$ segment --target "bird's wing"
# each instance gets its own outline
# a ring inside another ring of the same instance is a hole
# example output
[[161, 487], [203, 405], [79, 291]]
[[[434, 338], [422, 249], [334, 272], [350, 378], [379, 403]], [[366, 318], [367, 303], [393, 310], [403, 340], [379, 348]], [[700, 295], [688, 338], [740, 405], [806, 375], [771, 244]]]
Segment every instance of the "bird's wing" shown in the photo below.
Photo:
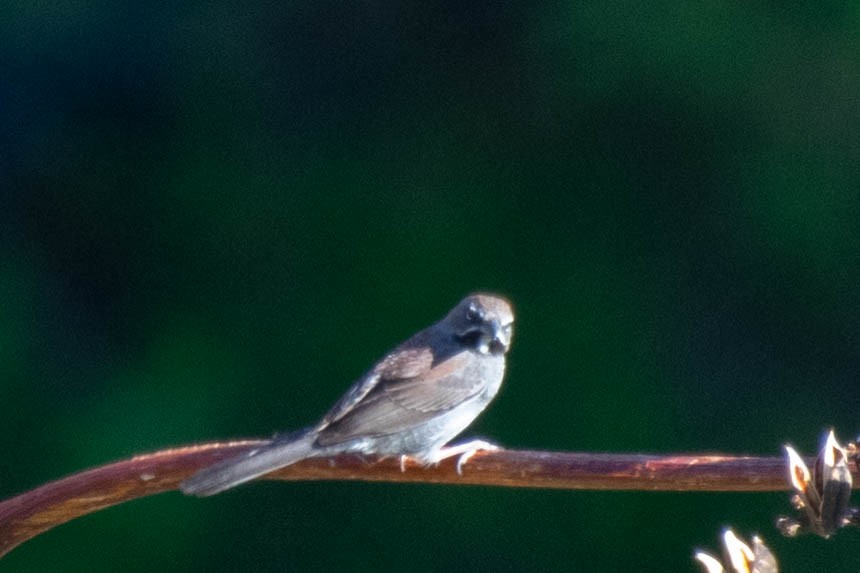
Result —
[[321, 445], [329, 445], [343, 442], [354, 438], [379, 436], [397, 433], [419, 425], [455, 407], [480, 393], [486, 385], [480, 376], [468, 375], [469, 362], [474, 359], [466, 352], [460, 352], [414, 376], [394, 378], [391, 371], [386, 370], [386, 377], [380, 376], [363, 397], [321, 429], [317, 441]]
[[361, 379], [352, 386], [329, 411], [318, 425], [317, 429], [327, 426], [341, 419], [346, 415], [373, 390], [381, 383], [385, 383], [396, 380], [406, 380], [416, 378], [429, 371], [433, 363], [433, 353], [428, 347], [407, 348], [394, 351], [381, 361]]
[[384, 397], [401, 407], [416, 412], [424, 412], [432, 415], [452, 408], [481, 392], [486, 384], [481, 376], [471, 374], [469, 365], [475, 359], [465, 350], [440, 363], [420, 376], [407, 379], [393, 380], [384, 384], [381, 388]]

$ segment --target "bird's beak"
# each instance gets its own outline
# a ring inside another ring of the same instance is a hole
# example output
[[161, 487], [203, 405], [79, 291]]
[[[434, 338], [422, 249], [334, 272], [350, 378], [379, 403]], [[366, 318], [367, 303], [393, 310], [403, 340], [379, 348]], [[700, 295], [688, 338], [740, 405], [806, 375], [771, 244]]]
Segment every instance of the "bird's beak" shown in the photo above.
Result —
[[503, 325], [502, 326], [498, 320], [494, 320], [491, 322], [492, 334], [492, 340], [490, 344], [490, 350], [495, 354], [503, 353], [507, 351], [511, 341], [512, 329], [512, 324]]

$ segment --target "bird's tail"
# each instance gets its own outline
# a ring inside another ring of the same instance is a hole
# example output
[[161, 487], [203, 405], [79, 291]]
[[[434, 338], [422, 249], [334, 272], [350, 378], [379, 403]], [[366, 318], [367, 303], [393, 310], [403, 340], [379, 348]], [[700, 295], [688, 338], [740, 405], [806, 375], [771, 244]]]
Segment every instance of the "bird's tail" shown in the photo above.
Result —
[[213, 495], [273, 471], [287, 466], [311, 456], [314, 452], [313, 435], [307, 432], [302, 432], [293, 435], [277, 438], [271, 443], [242, 455], [222, 461], [200, 471], [180, 484], [180, 489], [185, 495], [204, 496]]

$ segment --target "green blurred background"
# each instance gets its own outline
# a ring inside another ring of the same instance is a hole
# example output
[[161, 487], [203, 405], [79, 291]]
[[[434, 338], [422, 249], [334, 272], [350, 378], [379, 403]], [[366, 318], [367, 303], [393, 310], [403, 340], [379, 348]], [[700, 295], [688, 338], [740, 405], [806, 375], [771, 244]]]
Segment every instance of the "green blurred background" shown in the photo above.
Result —
[[[436, 320], [469, 291], [486, 288], [509, 295], [517, 307], [518, 329], [503, 392], [470, 432], [512, 447], [621, 452], [719, 451], [777, 456], [786, 440], [810, 454], [830, 424], [845, 441], [857, 432], [860, 250], [860, 6], [855, 2], [589, 2], [208, 3], [15, 2], [0, 8], [0, 463], [0, 499], [86, 467], [170, 446], [227, 437], [263, 436], [313, 423], [366, 367], [406, 336]], [[788, 507], [786, 494], [682, 494], [570, 492], [350, 483], [259, 483], [204, 501], [171, 493], [122, 505], [67, 524], [20, 547], [1, 562], [3, 571], [291, 571], [295, 570], [536, 571], [694, 571], [693, 548], [715, 548], [722, 526], [763, 534], [788, 571], [860, 570], [859, 533], [847, 530], [830, 540], [780, 538], [771, 522]]]

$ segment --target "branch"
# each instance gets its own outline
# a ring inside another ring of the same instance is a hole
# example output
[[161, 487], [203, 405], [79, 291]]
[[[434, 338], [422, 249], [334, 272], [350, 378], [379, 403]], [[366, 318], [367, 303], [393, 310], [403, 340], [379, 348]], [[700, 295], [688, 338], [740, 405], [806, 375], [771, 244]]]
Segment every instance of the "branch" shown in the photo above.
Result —
[[[772, 491], [788, 489], [786, 462], [782, 457], [741, 457], [721, 455], [679, 455], [601, 454], [515, 450], [481, 451], [465, 464], [462, 475], [456, 474], [455, 460], [445, 460], [439, 466], [424, 468], [408, 462], [403, 473], [398, 459], [380, 459], [351, 455], [308, 459], [267, 475], [262, 479], [297, 480], [348, 480], [593, 490], [712, 491]], [[181, 481], [213, 463], [258, 447], [266, 441], [220, 442], [160, 451], [98, 467], [69, 476], [0, 502], [0, 557], [28, 539], [75, 518], [134, 499], [176, 489]]]

